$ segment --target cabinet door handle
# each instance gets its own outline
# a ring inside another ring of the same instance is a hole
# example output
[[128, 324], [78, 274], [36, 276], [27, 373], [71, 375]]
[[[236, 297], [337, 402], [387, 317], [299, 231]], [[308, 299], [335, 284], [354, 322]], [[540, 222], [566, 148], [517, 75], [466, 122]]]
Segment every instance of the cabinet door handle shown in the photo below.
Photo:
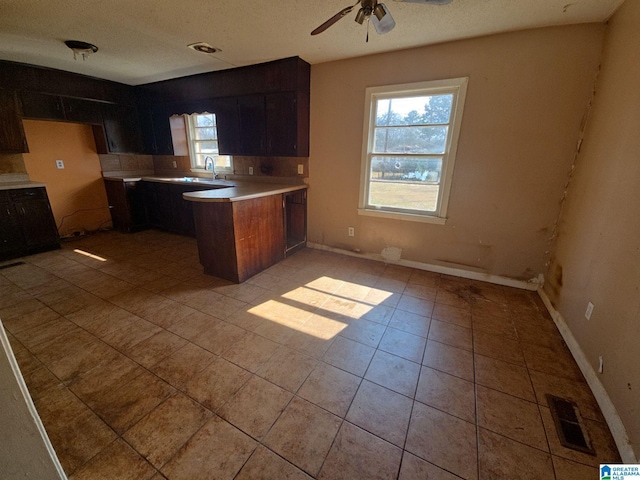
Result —
[[24, 208], [25, 207], [21, 207], [21, 211], [23, 216], [26, 216], [26, 212]]

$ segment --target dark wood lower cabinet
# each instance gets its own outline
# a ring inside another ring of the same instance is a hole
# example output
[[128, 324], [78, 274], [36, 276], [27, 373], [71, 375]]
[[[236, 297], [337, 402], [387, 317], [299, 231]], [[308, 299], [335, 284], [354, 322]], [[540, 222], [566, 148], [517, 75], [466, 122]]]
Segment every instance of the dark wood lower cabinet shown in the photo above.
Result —
[[120, 179], [111, 179], [105, 178], [104, 181], [111, 215], [114, 228], [120, 231], [129, 233], [141, 230], [148, 226], [147, 214], [145, 206], [142, 185], [140, 181], [124, 181]]
[[43, 251], [59, 248], [59, 237], [45, 187], [14, 189], [0, 191], [0, 260], [5, 260]]
[[282, 195], [273, 195], [254, 199], [231, 202], [192, 202], [196, 226], [196, 234], [200, 259], [206, 273], [238, 283], [242, 282], [254, 275], [283, 259], [285, 255], [285, 248], [283, 230], [283, 218]]
[[283, 194], [284, 218], [284, 227], [286, 246], [286, 254], [291, 254], [300, 249], [306, 247], [307, 233], [307, 190], [299, 190], [292, 192]]

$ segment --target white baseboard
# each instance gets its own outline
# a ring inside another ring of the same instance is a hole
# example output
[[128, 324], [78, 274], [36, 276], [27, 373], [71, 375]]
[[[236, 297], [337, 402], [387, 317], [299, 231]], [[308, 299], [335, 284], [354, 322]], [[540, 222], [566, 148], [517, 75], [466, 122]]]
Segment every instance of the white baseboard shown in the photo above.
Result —
[[384, 258], [379, 254], [370, 254], [357, 252], [328, 246], [311, 242], [307, 242], [307, 247], [354, 257], [367, 259], [391, 264], [400, 265], [422, 270], [476, 280], [483, 281], [490, 283], [533, 291], [536, 291], [540, 287], [542, 280], [538, 278], [527, 281], [523, 281], [501, 276], [457, 268], [430, 264], [408, 260], [390, 261]]
[[598, 375], [589, 362], [562, 315], [555, 309], [547, 295], [541, 288], [538, 292], [540, 296], [583, 374], [591, 390], [594, 395], [610, 429], [617, 446], [623, 462], [629, 464], [636, 464], [640, 462], [634, 451], [623, 423], [612, 401], [600, 380], [599, 381]]

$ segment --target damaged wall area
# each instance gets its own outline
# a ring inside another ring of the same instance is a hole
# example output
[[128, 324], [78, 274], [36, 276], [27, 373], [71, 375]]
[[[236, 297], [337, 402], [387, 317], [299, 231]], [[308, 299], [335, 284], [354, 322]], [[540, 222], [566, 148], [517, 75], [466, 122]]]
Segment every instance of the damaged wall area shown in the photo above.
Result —
[[[599, 63], [605, 26], [600, 23], [522, 31], [320, 64], [312, 66], [311, 101], [311, 139], [308, 237], [311, 243], [378, 255], [386, 247], [400, 248], [404, 260], [449, 267], [523, 280], [535, 278], [544, 271], [550, 233], [558, 216], [563, 189], [575, 155], [575, 149], [585, 108], [589, 101]], [[460, 134], [446, 225], [437, 225], [357, 215], [366, 87], [469, 76], [464, 113]], [[348, 226], [355, 227], [355, 237], [348, 237]]]

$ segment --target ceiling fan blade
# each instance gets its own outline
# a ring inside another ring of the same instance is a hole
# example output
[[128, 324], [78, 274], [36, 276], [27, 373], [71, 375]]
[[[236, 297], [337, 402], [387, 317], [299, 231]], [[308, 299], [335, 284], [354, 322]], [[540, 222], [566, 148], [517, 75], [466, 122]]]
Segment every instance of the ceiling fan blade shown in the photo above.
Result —
[[334, 24], [346, 15], [352, 11], [355, 5], [354, 6], [350, 6], [343, 9], [322, 24], [311, 32], [311, 35], [316, 35], [323, 32]]

